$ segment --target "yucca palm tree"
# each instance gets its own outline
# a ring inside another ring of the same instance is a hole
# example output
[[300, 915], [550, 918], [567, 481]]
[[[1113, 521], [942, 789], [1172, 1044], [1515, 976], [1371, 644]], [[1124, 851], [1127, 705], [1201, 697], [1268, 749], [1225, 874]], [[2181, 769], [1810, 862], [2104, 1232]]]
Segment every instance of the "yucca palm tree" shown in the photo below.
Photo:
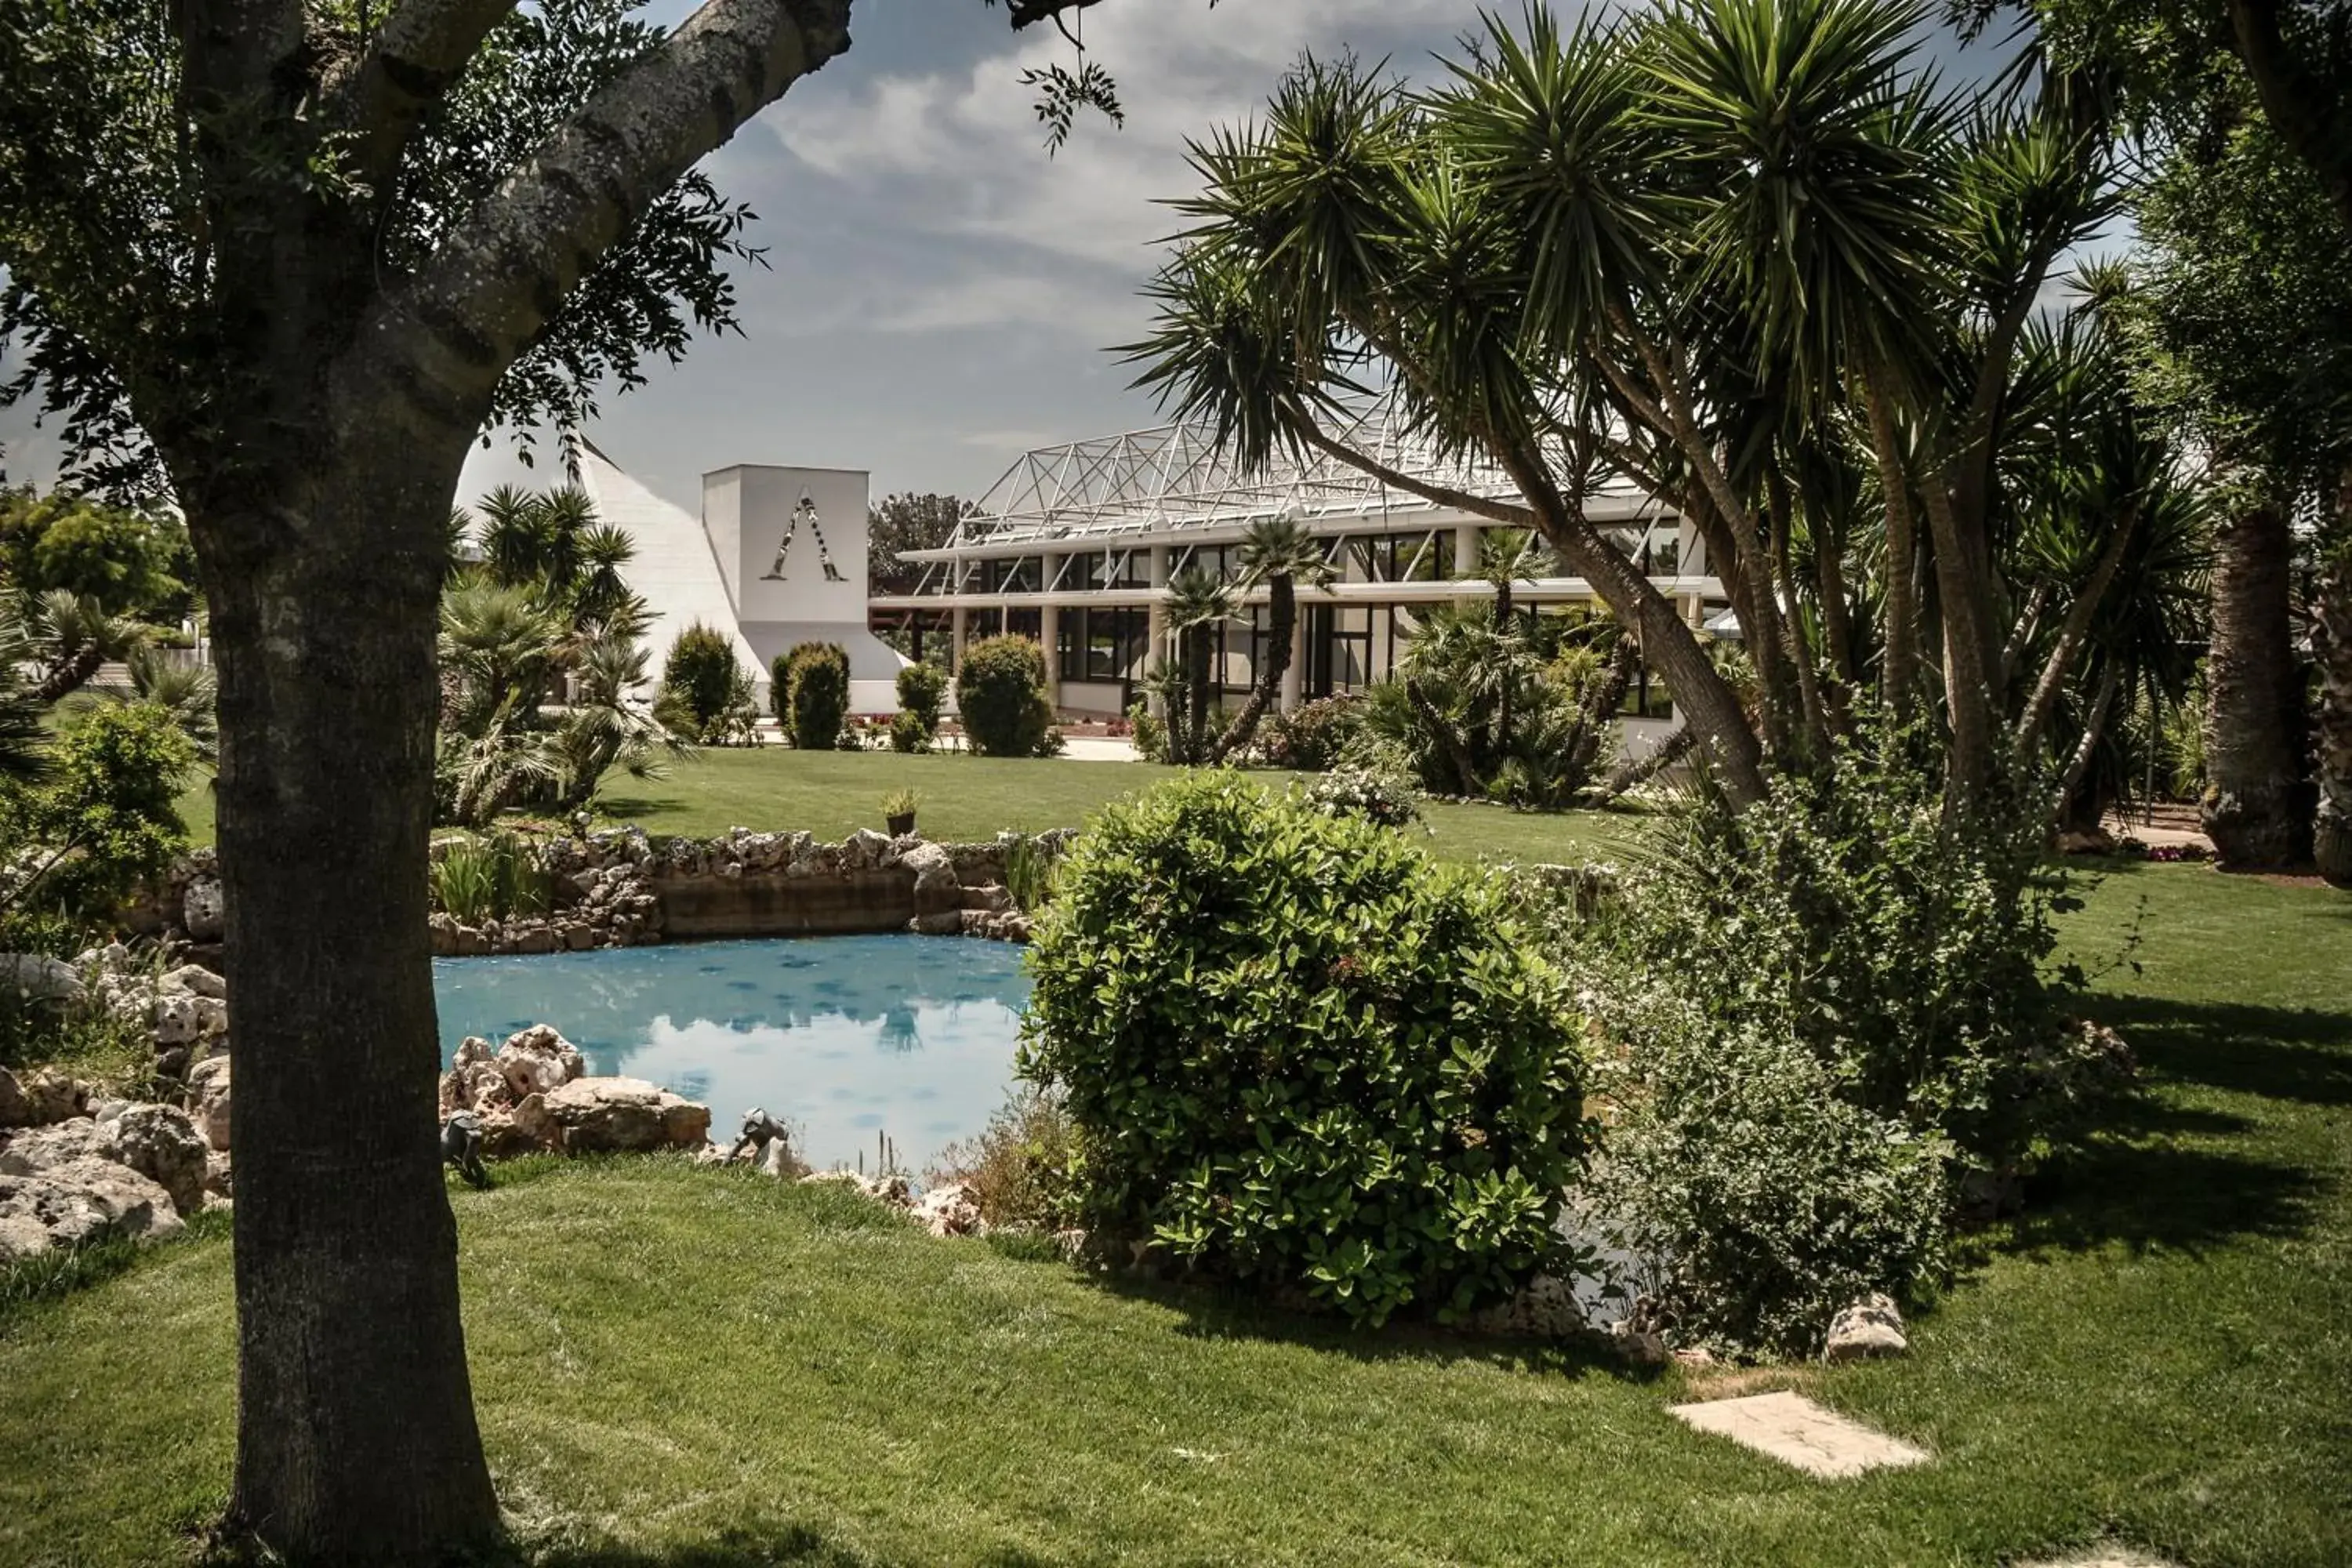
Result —
[[2315, 821], [2314, 854], [2319, 873], [2336, 887], [2352, 888], [2352, 535], [2339, 539], [2325, 552], [2314, 603], [2315, 620], [2314, 648], [2322, 683], [2318, 724], [2318, 778], [2320, 797]]
[[31, 690], [34, 702], [46, 708], [81, 688], [108, 662], [124, 659], [146, 640], [150, 630], [138, 622], [110, 615], [96, 596], [54, 588], [32, 602], [27, 618], [37, 641], [43, 673]]
[[1188, 568], [1169, 584], [1166, 608], [1168, 628], [1178, 639], [1181, 667], [1184, 677], [1184, 700], [1181, 725], [1173, 710], [1170, 715], [1171, 761], [1193, 764], [1205, 759], [1215, 632], [1234, 615], [1233, 594], [1220, 580], [1196, 566]]
[[1297, 618], [1297, 585], [1323, 586], [1334, 574], [1324, 543], [1309, 532], [1299, 516], [1286, 514], [1253, 522], [1245, 533], [1238, 552], [1242, 572], [1236, 585], [1245, 592], [1263, 584], [1268, 593], [1268, 626], [1264, 653], [1248, 700], [1210, 749], [1206, 761], [1218, 765], [1247, 744], [1265, 710], [1276, 701], [1290, 665]]

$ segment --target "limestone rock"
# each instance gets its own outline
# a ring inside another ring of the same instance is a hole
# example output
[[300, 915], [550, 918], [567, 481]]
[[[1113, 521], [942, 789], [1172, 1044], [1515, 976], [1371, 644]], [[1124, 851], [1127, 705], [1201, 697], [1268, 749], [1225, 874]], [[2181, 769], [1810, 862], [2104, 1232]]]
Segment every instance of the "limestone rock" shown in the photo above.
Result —
[[152, 1003], [153, 1037], [158, 1048], [203, 1045], [226, 1034], [228, 1023], [226, 1000], [188, 991], [160, 991]]
[[166, 1189], [178, 1213], [188, 1216], [202, 1209], [206, 1183], [209, 1145], [185, 1111], [158, 1104], [134, 1104], [100, 1123], [119, 1148], [118, 1159]]
[[198, 1062], [189, 1068], [188, 1082], [192, 1121], [212, 1150], [226, 1152], [230, 1146], [231, 1058], [222, 1056]]
[[182, 901], [182, 922], [190, 938], [201, 943], [221, 940], [225, 930], [225, 902], [223, 887], [216, 876], [198, 876], [188, 882]]
[[189, 963], [179, 966], [163, 975], [160, 984], [162, 990], [184, 992], [215, 1000], [226, 1001], [227, 993], [225, 978], [201, 964]]
[[935, 935], [956, 935], [964, 929], [964, 911], [951, 908], [941, 911], [916, 915], [908, 923], [908, 929], [918, 934]]
[[226, 1153], [216, 1151], [207, 1151], [204, 1188], [208, 1198], [227, 1198], [233, 1195], [233, 1174], [230, 1158]]
[[898, 857], [898, 864], [915, 873], [914, 899], [917, 915], [958, 909], [963, 895], [952, 859], [946, 850], [936, 844], [918, 841]]
[[1622, 1356], [1637, 1365], [1653, 1366], [1664, 1363], [1668, 1357], [1663, 1334], [1654, 1330], [1641, 1328], [1627, 1321], [1621, 1321], [1610, 1326], [1612, 1342]]
[[1903, 1321], [1895, 1303], [1885, 1295], [1874, 1293], [1842, 1310], [1831, 1321], [1824, 1348], [1825, 1360], [1836, 1363], [1906, 1353], [1908, 1347]]
[[76, 1004], [84, 998], [84, 986], [79, 973], [72, 963], [41, 954], [0, 953], [0, 993], [14, 993], [33, 1004]]
[[5, 1069], [0, 1069], [0, 1128], [46, 1126], [84, 1115], [89, 1099], [89, 1087], [52, 1069], [43, 1069], [22, 1080]]
[[1509, 1300], [1474, 1313], [1465, 1325], [1478, 1332], [1543, 1338], [1566, 1338], [1581, 1332], [1587, 1325], [1586, 1314], [1575, 1297], [1572, 1283], [1550, 1275], [1538, 1275]]
[[44, 1253], [54, 1247], [80, 1245], [117, 1231], [159, 1238], [177, 1232], [183, 1224], [168, 1193], [153, 1181], [125, 1165], [97, 1156], [80, 1156], [44, 1166], [37, 1173], [0, 1173], [0, 1264]]
[[[708, 1107], [690, 1101], [644, 1080], [626, 1078], [582, 1078], [569, 1081], [541, 1096], [535, 1114], [543, 1115], [554, 1146], [568, 1152], [640, 1152], [669, 1148], [689, 1149], [708, 1142], [710, 1116]], [[515, 1112], [518, 1127], [525, 1124], [525, 1111], [532, 1110], [528, 1100]]]
[[962, 1183], [949, 1183], [925, 1192], [913, 1206], [913, 1215], [937, 1237], [981, 1235], [986, 1227], [977, 1201]]
[[581, 1052], [551, 1026], [540, 1023], [513, 1034], [499, 1049], [496, 1061], [517, 1101], [532, 1094], [551, 1091], [583, 1076], [586, 1068]]

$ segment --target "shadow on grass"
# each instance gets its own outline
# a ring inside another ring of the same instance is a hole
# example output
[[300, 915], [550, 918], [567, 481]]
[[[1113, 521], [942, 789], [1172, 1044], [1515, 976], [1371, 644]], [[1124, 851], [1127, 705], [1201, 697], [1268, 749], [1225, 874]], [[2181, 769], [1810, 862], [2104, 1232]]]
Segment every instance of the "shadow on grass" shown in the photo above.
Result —
[[2171, 1250], [2192, 1255], [2243, 1239], [2292, 1237], [2307, 1232], [2330, 1184], [2302, 1166], [2175, 1144], [2109, 1142], [2076, 1152], [2031, 1184], [2026, 1211], [2012, 1223], [2005, 1251], [2084, 1250], [2118, 1241], [2136, 1251]]
[[[709, 1542], [652, 1549], [606, 1545], [569, 1546], [534, 1552], [520, 1560], [534, 1568], [899, 1568], [903, 1560], [876, 1557], [830, 1542], [820, 1532], [805, 1525], [762, 1521], [730, 1527]], [[1001, 1568], [1041, 1568], [1046, 1560], [1015, 1549], [1001, 1548], [974, 1560]]]
[[1183, 1320], [1174, 1331], [1184, 1337], [1279, 1342], [1369, 1363], [1403, 1360], [1474, 1362], [1501, 1370], [1576, 1378], [1594, 1373], [1631, 1381], [1651, 1381], [1660, 1374], [1660, 1368], [1635, 1368], [1610, 1352], [1597, 1334], [1583, 1340], [1554, 1341], [1467, 1332], [1428, 1322], [1394, 1321], [1378, 1328], [1353, 1329], [1338, 1318], [1281, 1308], [1253, 1299], [1236, 1288], [1192, 1279], [1156, 1279], [1124, 1271], [1097, 1278], [1098, 1288], [1172, 1310]]
[[2270, 1099], [2327, 1106], [2352, 1105], [2352, 1031], [2340, 1013], [2238, 1004], [2190, 1003], [2129, 995], [2102, 997], [2094, 1011], [2123, 1033], [2144, 1066], [2161, 1078]]
[[599, 799], [598, 808], [603, 816], [598, 826], [640, 825], [648, 819], [678, 815], [686, 808], [681, 800], [608, 795]]

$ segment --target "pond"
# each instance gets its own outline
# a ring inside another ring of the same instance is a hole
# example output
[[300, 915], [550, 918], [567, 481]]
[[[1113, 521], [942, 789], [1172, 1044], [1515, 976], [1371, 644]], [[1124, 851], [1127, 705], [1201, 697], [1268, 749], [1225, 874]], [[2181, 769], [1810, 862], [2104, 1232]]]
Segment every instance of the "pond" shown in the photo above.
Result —
[[714, 1137], [730, 1142], [745, 1110], [757, 1105], [793, 1125], [797, 1152], [815, 1167], [875, 1162], [877, 1132], [887, 1133], [902, 1163], [918, 1173], [946, 1143], [978, 1132], [1009, 1089], [1020, 1016], [1030, 991], [1018, 946], [995, 942], [896, 934], [687, 943], [535, 956], [446, 959], [434, 963], [444, 1062], [468, 1034], [497, 1041], [532, 1023], [550, 1023], [584, 1051], [591, 1073], [637, 1077], [711, 1106]]

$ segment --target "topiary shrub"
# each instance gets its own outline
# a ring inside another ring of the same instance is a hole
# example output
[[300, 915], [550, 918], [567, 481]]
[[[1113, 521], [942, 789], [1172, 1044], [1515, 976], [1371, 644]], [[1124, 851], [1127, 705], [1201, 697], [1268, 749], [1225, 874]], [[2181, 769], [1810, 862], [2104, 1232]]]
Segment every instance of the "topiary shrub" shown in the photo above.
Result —
[[895, 682], [899, 709], [890, 728], [893, 749], [904, 752], [929, 752], [936, 739], [947, 680], [946, 673], [936, 665], [918, 662], [900, 668]]
[[960, 718], [973, 752], [985, 756], [1028, 757], [1048, 754], [1053, 746], [1053, 711], [1045, 695], [1047, 678], [1044, 651], [1034, 640], [1011, 634], [986, 638], [967, 647], [955, 682]]
[[1494, 880], [1433, 862], [1402, 836], [1222, 773], [1175, 781], [1097, 816], [1063, 861], [1031, 952], [1034, 982], [1020, 1061], [1024, 1077], [1060, 1094], [1073, 1125], [1072, 1199], [1079, 1222], [1105, 1241], [1141, 1240], [1210, 1274], [1304, 1297], [1368, 1324], [1409, 1307], [1448, 1318], [1507, 1297], [1560, 1253], [1554, 1225], [1583, 1151], [1580, 1037], [1560, 978], [1531, 951]]
[[740, 675], [731, 641], [725, 635], [697, 621], [677, 635], [665, 662], [662, 690], [656, 709], [688, 721], [690, 732], [702, 739], [722, 723], [739, 692]]
[[[797, 644], [772, 664], [771, 699], [773, 711], [796, 748], [806, 750], [839, 750], [849, 709], [850, 668], [846, 653], [835, 644], [811, 641]], [[853, 741], [848, 749], [859, 749]]]

